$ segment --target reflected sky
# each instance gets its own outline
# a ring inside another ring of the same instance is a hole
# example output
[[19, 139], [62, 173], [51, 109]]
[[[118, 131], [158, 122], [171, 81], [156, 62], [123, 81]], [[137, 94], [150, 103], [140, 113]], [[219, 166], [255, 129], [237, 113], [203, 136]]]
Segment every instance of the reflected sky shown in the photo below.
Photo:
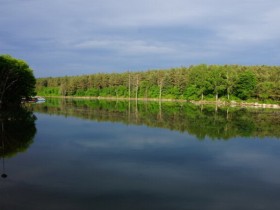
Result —
[[229, 141], [223, 141], [206, 139], [202, 141], [186, 133], [142, 126], [127, 125], [116, 123], [92, 121], [60, 116], [35, 113], [38, 118], [36, 122], [37, 132], [34, 142], [26, 153], [20, 153], [16, 157], [6, 160], [6, 173], [10, 176], [6, 179], [0, 179], [0, 209], [26, 210], [45, 209], [51, 210], [62, 209], [72, 210], [81, 209], [171, 209], [205, 209], [209, 210], [230, 209], [278, 209], [280, 205], [278, 196], [280, 192], [280, 167], [278, 163], [280, 156], [280, 139], [265, 138], [261, 139], [243, 138], [236, 138]]

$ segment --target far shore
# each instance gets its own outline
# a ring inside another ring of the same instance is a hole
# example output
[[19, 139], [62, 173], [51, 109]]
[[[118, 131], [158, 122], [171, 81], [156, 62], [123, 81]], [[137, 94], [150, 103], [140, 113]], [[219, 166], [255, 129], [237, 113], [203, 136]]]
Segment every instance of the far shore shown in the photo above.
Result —
[[203, 100], [197, 101], [193, 100], [175, 99], [167, 99], [161, 98], [163, 99], [155, 98], [137, 98], [111, 97], [105, 97], [97, 96], [99, 97], [87, 96], [45, 96], [43, 97], [50, 98], [65, 98], [72, 99], [70, 98], [77, 99], [87, 99], [108, 100], [126, 100], [137, 101], [135, 100], [144, 101], [149, 101], [170, 102], [188, 102], [192, 103], [196, 105], [215, 105], [220, 106], [241, 107], [246, 107], [259, 108], [280, 109], [280, 101], [279, 104], [265, 104], [257, 102], [235, 101], [221, 101], [223, 100], [213, 101]]

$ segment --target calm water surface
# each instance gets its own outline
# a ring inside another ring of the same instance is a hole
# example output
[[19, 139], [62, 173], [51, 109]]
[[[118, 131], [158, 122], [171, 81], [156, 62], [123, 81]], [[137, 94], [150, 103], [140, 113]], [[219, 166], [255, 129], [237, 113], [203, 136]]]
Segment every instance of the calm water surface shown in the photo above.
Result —
[[[127, 123], [91, 117], [80, 117], [68, 113], [79, 113], [83, 109], [83, 116], [96, 108], [83, 105], [79, 106], [56, 104], [57, 112], [53, 110], [54, 104], [37, 105], [34, 108], [36, 132], [31, 143], [26, 151], [2, 157], [2, 172], [8, 175], [0, 180], [0, 209], [25, 210], [80, 210], [95, 209], [106, 210], [115, 209], [146, 210], [164, 209], [211, 210], [280, 209], [280, 140], [278, 136], [246, 136], [242, 135], [224, 139], [206, 136], [201, 139], [197, 139], [197, 135], [170, 129], [165, 126], [146, 126], [150, 123]], [[123, 117], [118, 111], [116, 119]]]

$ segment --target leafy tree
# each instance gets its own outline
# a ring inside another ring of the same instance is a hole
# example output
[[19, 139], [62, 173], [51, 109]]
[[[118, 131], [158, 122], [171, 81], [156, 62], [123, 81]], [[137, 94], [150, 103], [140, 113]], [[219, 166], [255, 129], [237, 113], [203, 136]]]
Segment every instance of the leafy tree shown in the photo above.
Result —
[[[195, 85], [197, 91], [197, 95], [199, 95], [201, 96], [201, 100], [203, 100], [207, 90], [209, 89], [209, 81], [207, 80], [209, 73], [207, 65], [203, 64], [196, 66], [190, 68], [189, 83], [191, 85]], [[193, 91], [193, 86], [192, 89]]]
[[256, 87], [257, 81], [256, 83], [256, 78], [255, 74], [251, 71], [244, 71], [244, 72], [240, 74], [235, 87], [236, 96], [240, 98], [241, 99], [245, 100], [251, 97], [253, 94]]
[[163, 71], [158, 71], [157, 84], [159, 88], [159, 95], [158, 97], [161, 101], [162, 97], [162, 91], [164, 84], [165, 76], [165, 72]]
[[[9, 106], [19, 106], [23, 97], [28, 98], [31, 96], [35, 95], [35, 85], [36, 81], [33, 75], [33, 71], [29, 68], [28, 64], [21, 60], [16, 59], [8, 55], [1, 55], [0, 58], [0, 109], [6, 108]], [[43, 84], [46, 85], [46, 83]]]
[[233, 93], [233, 89], [237, 79], [237, 73], [236, 68], [237, 68], [239, 67], [235, 66], [230, 65], [232, 66], [225, 65], [224, 68], [225, 68], [226, 80], [226, 87], [227, 99], [229, 100], [232, 93]]
[[225, 73], [221, 67], [217, 66], [211, 66], [210, 68], [209, 79], [208, 77], [209, 83], [209, 90], [210, 88], [213, 92], [215, 96], [217, 102], [219, 94], [222, 94], [224, 91], [225, 93], [226, 85]]
[[199, 89], [195, 86], [197, 85], [191, 85], [185, 90], [184, 95], [185, 96], [187, 100], [197, 100], [199, 96], [197, 93], [199, 93]]
[[273, 95], [273, 92], [272, 94], [274, 87], [273, 88], [274, 84], [275, 83], [270, 82], [263, 82], [258, 84], [256, 90], [257, 88], [257, 94], [260, 99], [267, 99]]

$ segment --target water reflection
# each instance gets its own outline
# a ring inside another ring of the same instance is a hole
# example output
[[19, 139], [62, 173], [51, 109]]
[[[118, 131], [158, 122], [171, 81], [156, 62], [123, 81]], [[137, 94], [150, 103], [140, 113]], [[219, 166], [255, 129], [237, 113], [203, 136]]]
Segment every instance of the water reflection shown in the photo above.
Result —
[[212, 139], [221, 139], [225, 140], [237, 137], [280, 137], [280, 110], [258, 109], [252, 109], [208, 106], [198, 106], [188, 103], [166, 103], [138, 101], [113, 101], [91, 100], [74, 100], [48, 99], [46, 103], [34, 106], [34, 111], [38, 112], [58, 115], [71, 116], [98, 121], [120, 122], [125, 124], [146, 125], [150, 127], [156, 127], [183, 132], [187, 132], [202, 140], [208, 137]]
[[[27, 210], [43, 209], [60, 210], [92, 209], [107, 210], [129, 209], [162, 210], [177, 209], [175, 210], [196, 209], [219, 210], [232, 209], [246, 210], [255, 209], [278, 209], [280, 205], [278, 195], [280, 191], [280, 167], [278, 163], [280, 158], [280, 142], [270, 138], [246, 138], [250, 135], [273, 136], [279, 135], [273, 129], [277, 129], [277, 111], [252, 110], [219, 108], [215, 111], [210, 107], [197, 107], [188, 104], [152, 103], [139, 102], [137, 106], [134, 102], [121, 102], [57, 100], [48, 100], [47, 104], [37, 104], [33, 107], [38, 118], [36, 122], [37, 131], [34, 144], [27, 152], [8, 160], [9, 180], [0, 180], [0, 209]], [[215, 139], [234, 136], [235, 135], [247, 136], [244, 138], [236, 138], [230, 141], [210, 141], [208, 137]], [[225, 129], [226, 125], [233, 130], [231, 135], [226, 135]], [[201, 136], [206, 140], [198, 142], [195, 136]], [[260, 133], [256, 128], [261, 129], [260, 125], [266, 125]], [[132, 126], [131, 124], [151, 126]], [[221, 127], [219, 131], [214, 125]], [[187, 132], [181, 134], [178, 130]], [[270, 128], [272, 134], [268, 133]]]
[[1, 177], [6, 179], [7, 175], [5, 169], [5, 158], [9, 158], [15, 156], [17, 153], [26, 151], [31, 144], [33, 143], [33, 139], [36, 133], [35, 121], [36, 119], [35, 115], [32, 112], [22, 108], [14, 110], [8, 110], [0, 112], [0, 138], [1, 136], [0, 145], [0, 156], [2, 159], [2, 173]]

